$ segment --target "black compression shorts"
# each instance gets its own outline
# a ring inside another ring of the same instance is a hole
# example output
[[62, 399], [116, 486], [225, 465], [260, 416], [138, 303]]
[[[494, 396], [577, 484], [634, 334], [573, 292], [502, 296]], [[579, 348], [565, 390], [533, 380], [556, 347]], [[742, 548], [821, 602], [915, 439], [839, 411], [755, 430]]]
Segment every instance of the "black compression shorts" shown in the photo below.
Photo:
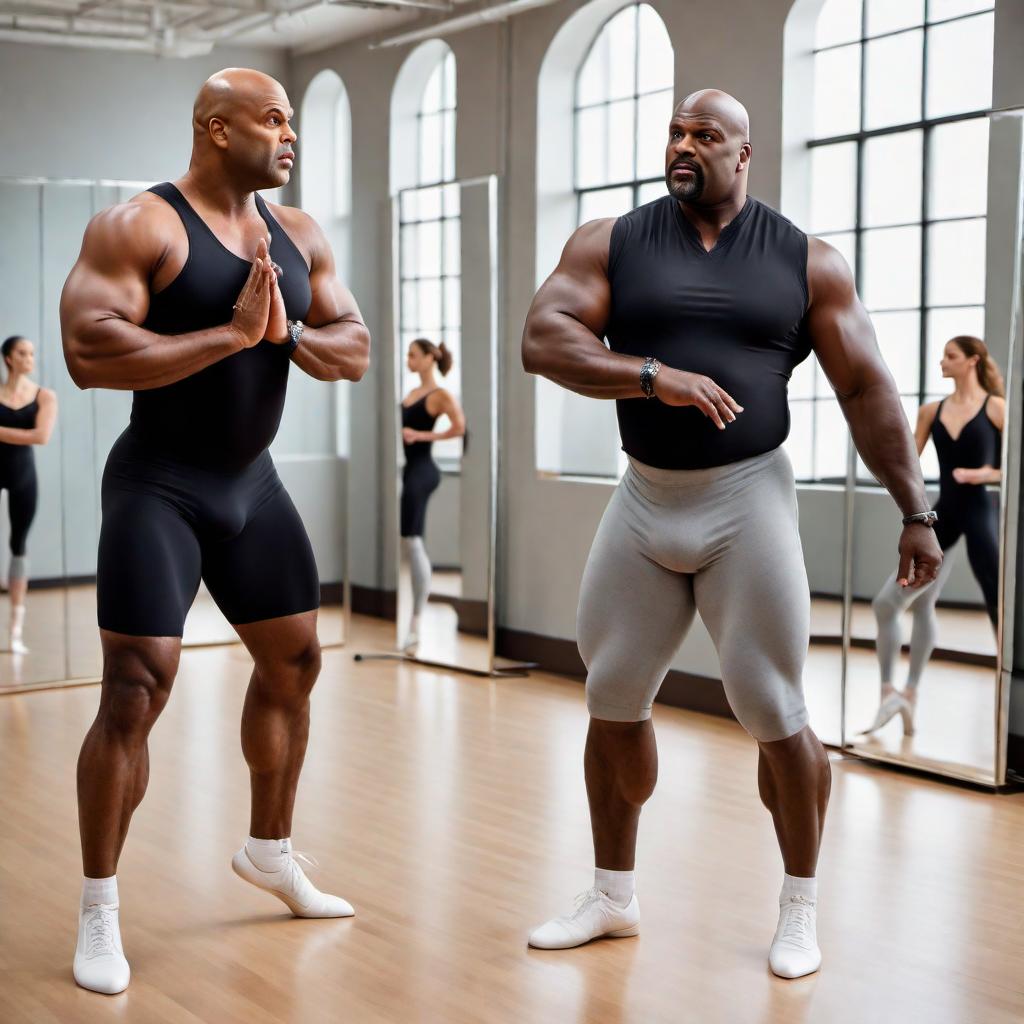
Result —
[[238, 625], [305, 612], [319, 606], [319, 580], [312, 549], [301, 520], [266, 450], [244, 469], [230, 472], [199, 468], [155, 453], [128, 430], [116, 441], [107, 460], [102, 483], [102, 518], [98, 567], [98, 616], [100, 629], [136, 636], [182, 636], [185, 618], [202, 578], [229, 623]]

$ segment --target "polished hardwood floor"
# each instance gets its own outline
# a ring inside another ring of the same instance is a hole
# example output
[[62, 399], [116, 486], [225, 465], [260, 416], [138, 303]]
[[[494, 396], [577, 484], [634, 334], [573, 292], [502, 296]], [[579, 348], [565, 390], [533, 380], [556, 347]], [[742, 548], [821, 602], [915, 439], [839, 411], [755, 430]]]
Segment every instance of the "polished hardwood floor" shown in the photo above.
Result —
[[1024, 794], [995, 795], [902, 774], [853, 760], [835, 760], [832, 808], [821, 862], [820, 938], [826, 960], [818, 976], [794, 981], [775, 980], [765, 965], [781, 868], [770, 823], [756, 796], [754, 744], [732, 722], [659, 706], [660, 784], [642, 820], [638, 873], [643, 934], [561, 953], [528, 950], [528, 928], [566, 906], [589, 883], [592, 863], [580, 764], [586, 721], [581, 684], [538, 672], [526, 679], [485, 679], [392, 662], [352, 663], [354, 649], [385, 644], [390, 625], [356, 618], [350, 647], [326, 652], [294, 830], [295, 846], [321, 860], [316, 882], [355, 903], [354, 921], [301, 921], [230, 873], [229, 858], [247, 833], [248, 779], [239, 749], [238, 724], [249, 661], [240, 645], [185, 651], [175, 693], [153, 736], [151, 791], [137, 814], [119, 871], [124, 941], [133, 967], [133, 985], [118, 997], [80, 991], [70, 978], [80, 880], [74, 788], [74, 760], [98, 699], [95, 686], [0, 696], [0, 1015], [4, 1024], [103, 1022], [245, 1024], [348, 1022], [355, 1024], [748, 1024], [1006, 1024], [1024, 1019]]

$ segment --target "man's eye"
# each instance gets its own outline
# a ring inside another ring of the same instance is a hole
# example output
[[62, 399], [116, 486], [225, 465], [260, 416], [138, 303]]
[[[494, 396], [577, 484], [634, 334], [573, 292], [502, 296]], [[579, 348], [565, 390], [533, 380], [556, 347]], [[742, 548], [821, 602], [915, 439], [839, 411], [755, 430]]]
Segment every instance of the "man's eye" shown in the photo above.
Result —
[[271, 123], [277, 125], [281, 123], [279, 118], [275, 117], [271, 117], [270, 119]]

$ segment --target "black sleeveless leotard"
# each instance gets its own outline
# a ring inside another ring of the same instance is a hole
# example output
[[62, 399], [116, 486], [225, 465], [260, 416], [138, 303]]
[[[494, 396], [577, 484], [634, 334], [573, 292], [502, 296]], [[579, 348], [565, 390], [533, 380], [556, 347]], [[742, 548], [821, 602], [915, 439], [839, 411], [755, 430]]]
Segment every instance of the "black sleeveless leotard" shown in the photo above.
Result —
[[[403, 470], [400, 510], [400, 531], [402, 537], [423, 536], [427, 506], [430, 496], [439, 486], [441, 479], [440, 469], [432, 458], [432, 442], [427, 441], [404, 445], [405, 464]], [[402, 404], [402, 426], [423, 431], [432, 431], [438, 417], [429, 415], [425, 403], [431, 391], [409, 406]]]
[[[7, 490], [10, 525], [9, 545], [12, 556], [20, 557], [25, 555], [28, 534], [36, 512], [38, 496], [37, 479], [33, 449], [31, 445], [17, 445], [0, 442], [0, 490]], [[0, 402], [0, 427], [27, 430], [35, 428], [38, 407], [38, 389], [31, 403], [15, 409]]]
[[[302, 522], [279, 478], [268, 450], [282, 418], [290, 360], [283, 347], [266, 341], [236, 353], [172, 385], [134, 392], [130, 425], [113, 446], [105, 468], [102, 490], [103, 516], [98, 563], [98, 607], [100, 628], [140, 636], [179, 636], [202, 577], [229, 622], [241, 624], [309, 611], [319, 604], [319, 583], [312, 550]], [[227, 250], [172, 183], [165, 183], [149, 189], [172, 206], [184, 224], [190, 252], [181, 271], [171, 284], [152, 297], [144, 329], [168, 336], [226, 325], [252, 264]], [[305, 319], [311, 300], [309, 270], [301, 254], [257, 194], [255, 204], [270, 233], [270, 256], [284, 270], [279, 285], [289, 319]]]
[[941, 414], [945, 399], [940, 403], [931, 427], [931, 435], [938, 457], [940, 472], [940, 490], [935, 509], [939, 517], [935, 527], [936, 538], [945, 553], [961, 536], [965, 537], [969, 563], [984, 596], [986, 608], [993, 625], [997, 624], [999, 566], [998, 509], [985, 485], [957, 483], [952, 470], [959, 468], [999, 467], [1001, 462], [1001, 434], [987, 415], [988, 397], [980, 410], [963, 428], [955, 441], [941, 421]]
[[617, 400], [617, 413], [623, 450], [644, 464], [662, 469], [697, 469], [727, 464], [771, 451], [781, 445], [789, 433], [787, 386], [793, 370], [812, 350], [803, 322], [808, 303], [806, 235], [780, 214], [752, 197], [722, 232], [713, 250], [705, 251], [698, 232], [672, 196], [661, 197], [617, 219], [610, 238], [608, 276], [611, 287], [611, 310], [606, 332], [612, 351], [635, 356], [654, 356], [668, 367], [708, 375], [746, 410], [722, 432], [696, 407], [671, 407], [651, 398]]

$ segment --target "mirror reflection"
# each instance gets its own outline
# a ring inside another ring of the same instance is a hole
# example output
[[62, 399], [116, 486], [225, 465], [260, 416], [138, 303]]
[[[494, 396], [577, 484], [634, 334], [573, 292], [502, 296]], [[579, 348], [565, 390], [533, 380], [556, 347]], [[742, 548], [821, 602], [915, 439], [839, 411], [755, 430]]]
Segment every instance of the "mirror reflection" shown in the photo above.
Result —
[[[874, 552], [892, 550], [889, 544], [859, 544], [855, 586], [857, 593], [852, 629], [849, 725], [854, 749], [926, 763], [949, 762], [991, 773], [995, 753], [993, 723], [997, 687], [996, 668], [1000, 570], [999, 493], [1005, 409], [1002, 373], [982, 340], [974, 335], [956, 335], [945, 341], [938, 364], [946, 393], [923, 402], [916, 411], [915, 439], [937, 519], [934, 529], [945, 558], [936, 580], [919, 590], [902, 586], [895, 573], [883, 575]], [[857, 496], [858, 529], [870, 524], [876, 538], [885, 534], [884, 524], [873, 522], [875, 497], [870, 486], [859, 482]]]

